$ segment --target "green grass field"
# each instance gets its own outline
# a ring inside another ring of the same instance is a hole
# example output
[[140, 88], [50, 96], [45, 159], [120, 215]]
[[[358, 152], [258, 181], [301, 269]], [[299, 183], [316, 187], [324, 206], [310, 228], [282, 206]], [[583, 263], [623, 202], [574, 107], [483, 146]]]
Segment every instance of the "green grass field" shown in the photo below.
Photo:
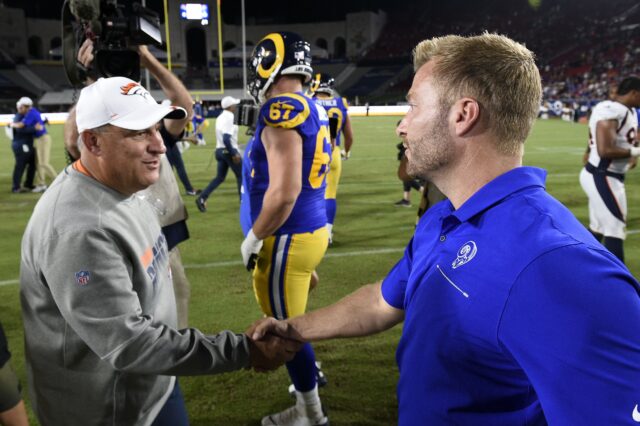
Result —
[[[416, 209], [397, 208], [392, 204], [401, 198], [402, 187], [396, 176], [397, 167], [394, 130], [398, 117], [357, 118], [353, 119], [355, 138], [352, 158], [343, 164], [343, 174], [338, 196], [338, 212], [334, 229], [335, 241], [319, 267], [320, 285], [310, 296], [309, 308], [313, 309], [331, 303], [362, 285], [381, 279], [400, 256], [413, 231]], [[243, 238], [237, 219], [238, 203], [232, 174], [209, 199], [208, 212], [203, 214], [197, 210], [193, 197], [184, 197], [190, 214], [189, 225], [192, 238], [180, 246], [192, 288], [190, 324], [210, 334], [223, 328], [243, 332], [260, 314], [251, 289], [250, 277], [241, 264], [239, 248]], [[333, 425], [393, 425], [397, 419], [395, 349], [401, 333], [401, 326], [385, 333], [368, 338], [322, 342], [314, 345], [330, 384], [319, 391]], [[288, 379], [285, 369], [269, 374], [258, 374], [245, 371], [217, 376], [184, 378], [180, 379], [192, 425], [235, 425], [258, 424], [262, 416], [285, 408], [294, 402], [287, 393]], [[10, 194], [13, 159], [9, 141], [5, 139], [0, 150], [0, 234], [0, 319], [8, 336], [13, 355], [12, 362], [22, 381], [26, 384], [18, 284], [21, 237], [39, 194]], [[539, 121], [526, 145], [525, 164], [548, 169], [548, 191], [570, 208], [582, 223], [587, 223], [586, 199], [577, 180], [588, 132], [585, 125], [553, 121]], [[627, 264], [636, 277], [640, 275], [640, 181], [637, 170], [627, 176], [628, 222], [629, 235], [625, 244]], [[208, 146], [193, 147], [184, 154], [188, 172], [195, 187], [203, 189], [215, 173], [215, 162], [211, 162], [215, 139], [212, 124], [207, 130]], [[52, 126], [51, 131], [53, 140], [52, 163], [59, 170], [63, 169], [62, 126]], [[414, 207], [418, 202], [418, 193], [413, 193]]]

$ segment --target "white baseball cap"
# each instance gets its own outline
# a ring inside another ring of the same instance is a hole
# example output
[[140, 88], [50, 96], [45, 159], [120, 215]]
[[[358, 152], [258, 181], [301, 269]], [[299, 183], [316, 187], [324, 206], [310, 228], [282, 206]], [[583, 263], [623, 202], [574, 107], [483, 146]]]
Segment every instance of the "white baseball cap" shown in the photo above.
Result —
[[109, 124], [122, 128], [132, 130], [144, 130], [154, 125], [164, 118], [177, 119], [184, 119], [187, 115], [186, 109], [175, 106], [158, 104], [147, 90], [140, 84], [130, 79], [123, 77], [112, 77], [110, 78], [100, 78], [94, 83], [82, 89], [76, 108], [76, 121], [79, 132]]
[[16, 105], [17, 107], [24, 106], [31, 106], [33, 105], [33, 101], [28, 97], [22, 97], [17, 101]]
[[236, 98], [229, 96], [225, 96], [221, 101], [221, 105], [223, 109], [227, 109], [231, 106], [240, 104], [240, 100]]

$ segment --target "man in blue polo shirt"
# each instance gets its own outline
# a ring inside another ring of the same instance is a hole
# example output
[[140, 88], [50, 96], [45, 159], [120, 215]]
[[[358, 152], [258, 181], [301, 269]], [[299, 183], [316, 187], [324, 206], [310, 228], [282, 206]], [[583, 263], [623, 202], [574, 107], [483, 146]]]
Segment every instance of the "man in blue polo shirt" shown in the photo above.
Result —
[[408, 97], [410, 109], [397, 130], [407, 148], [408, 174], [432, 181], [449, 198], [425, 212], [404, 255], [381, 283], [365, 286], [333, 305], [281, 323], [269, 318], [254, 324], [253, 338], [258, 338], [269, 331], [304, 341], [373, 334], [404, 321], [403, 334], [396, 353], [400, 372], [398, 391], [399, 425], [576, 425], [611, 425], [640, 423], [640, 336], [635, 325], [640, 323], [640, 285], [616, 257], [602, 247], [565, 207], [544, 191], [545, 171], [522, 165], [523, 146], [537, 113], [541, 91], [540, 77], [530, 50], [507, 38], [492, 33], [473, 37], [449, 36], [423, 41], [414, 49], [415, 76]]

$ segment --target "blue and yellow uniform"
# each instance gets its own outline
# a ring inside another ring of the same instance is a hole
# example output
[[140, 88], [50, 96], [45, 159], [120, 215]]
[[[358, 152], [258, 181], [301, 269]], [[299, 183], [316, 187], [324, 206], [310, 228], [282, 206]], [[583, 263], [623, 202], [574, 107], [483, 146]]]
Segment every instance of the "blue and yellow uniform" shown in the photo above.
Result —
[[[305, 312], [311, 275], [323, 257], [328, 245], [325, 203], [326, 175], [329, 169], [331, 145], [326, 111], [312, 100], [300, 92], [285, 94], [271, 98], [261, 108], [255, 135], [248, 155], [250, 171], [247, 187], [249, 194], [252, 224], [261, 212], [263, 199], [269, 185], [268, 158], [261, 138], [264, 128], [269, 127], [295, 130], [302, 138], [302, 184], [301, 191], [288, 218], [273, 235], [265, 239], [253, 275], [253, 284], [256, 298], [263, 312], [267, 315], [282, 319], [300, 315]], [[307, 344], [287, 366], [296, 390], [303, 392], [313, 389], [316, 384], [315, 358], [311, 346]]]
[[337, 208], [336, 203], [337, 190], [341, 174], [341, 141], [347, 117], [347, 113], [349, 106], [345, 98], [337, 97], [324, 98], [316, 97], [315, 101], [327, 110], [328, 118], [337, 118], [337, 124], [336, 141], [332, 151], [330, 170], [327, 177], [327, 188], [325, 196], [326, 200], [327, 217], [327, 221], [330, 225], [334, 223]]
[[266, 102], [261, 108], [256, 129], [256, 137], [249, 157], [251, 164], [250, 196], [252, 222], [256, 219], [260, 212], [263, 198], [269, 184], [268, 165], [265, 149], [260, 138], [263, 129], [268, 126], [278, 128], [297, 130], [303, 140], [302, 190], [289, 217], [275, 235], [310, 232], [326, 225], [326, 217], [324, 203], [326, 180], [330, 159], [330, 146], [327, 113], [310, 99], [301, 93], [293, 93], [275, 97]]
[[191, 123], [193, 127], [193, 132], [196, 132], [196, 136], [199, 144], [203, 144], [204, 140], [204, 136], [202, 131], [207, 125], [201, 127], [201, 124], [205, 121], [203, 105], [200, 101], [196, 101], [193, 105], [193, 117]]

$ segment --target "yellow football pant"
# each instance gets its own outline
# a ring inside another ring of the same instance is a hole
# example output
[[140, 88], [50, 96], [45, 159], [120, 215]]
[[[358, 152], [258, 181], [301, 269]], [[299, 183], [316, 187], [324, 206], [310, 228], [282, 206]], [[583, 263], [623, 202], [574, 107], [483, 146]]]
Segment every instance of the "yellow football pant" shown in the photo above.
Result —
[[342, 166], [341, 159], [340, 149], [337, 145], [333, 150], [332, 155], [329, 171], [327, 175], [326, 186], [325, 199], [336, 199], [338, 186], [341, 175]]
[[311, 233], [293, 234], [272, 236], [265, 239], [253, 275], [253, 283], [256, 299], [263, 313], [279, 319], [283, 319], [300, 315], [305, 312], [307, 303], [311, 275], [318, 265], [327, 250], [328, 242], [328, 233], [326, 227], [322, 227]]

